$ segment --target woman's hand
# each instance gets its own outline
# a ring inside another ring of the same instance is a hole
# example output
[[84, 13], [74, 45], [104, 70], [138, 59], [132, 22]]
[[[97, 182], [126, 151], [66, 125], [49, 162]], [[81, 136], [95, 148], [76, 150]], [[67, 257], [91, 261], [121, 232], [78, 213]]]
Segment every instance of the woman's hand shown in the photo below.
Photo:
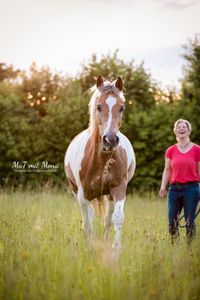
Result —
[[166, 196], [167, 192], [166, 187], [169, 180], [170, 174], [170, 169], [171, 171], [170, 166], [171, 162], [169, 158], [165, 158], [165, 165], [162, 177], [162, 181], [159, 193], [159, 195], [162, 199], [163, 198]]
[[166, 188], [162, 188], [161, 186], [159, 193], [159, 195], [162, 199], [163, 198], [166, 196], [167, 192]]

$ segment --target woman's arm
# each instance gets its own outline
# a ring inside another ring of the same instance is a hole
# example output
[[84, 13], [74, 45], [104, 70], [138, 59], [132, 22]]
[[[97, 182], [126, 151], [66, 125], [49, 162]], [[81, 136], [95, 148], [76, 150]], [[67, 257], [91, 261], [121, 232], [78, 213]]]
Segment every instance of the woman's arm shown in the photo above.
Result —
[[160, 189], [159, 194], [162, 199], [166, 194], [167, 193], [166, 188], [167, 184], [169, 180], [170, 174], [170, 160], [169, 158], [165, 158], [165, 165], [162, 177], [162, 180]]

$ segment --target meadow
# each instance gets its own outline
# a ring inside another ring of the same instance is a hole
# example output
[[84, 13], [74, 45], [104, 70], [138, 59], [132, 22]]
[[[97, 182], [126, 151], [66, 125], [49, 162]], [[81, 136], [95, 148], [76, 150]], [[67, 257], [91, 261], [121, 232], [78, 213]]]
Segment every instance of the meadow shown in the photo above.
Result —
[[95, 243], [93, 248], [88, 247], [83, 235], [81, 227], [81, 216], [79, 208], [73, 196], [67, 193], [44, 190], [40, 192], [23, 191], [15, 192], [1, 192], [0, 197], [0, 299], [5, 300], [15, 299], [20, 300], [26, 299], [35, 300], [76, 300], [80, 299], [87, 300], [93, 299], [97, 300], [150, 299], [179, 299], [183, 300], [194, 299], [200, 299], [200, 216], [197, 220], [197, 234], [196, 239], [190, 247], [186, 244], [184, 228], [181, 232], [181, 236], [179, 241], [173, 245], [169, 241], [167, 222], [167, 201], [149, 195], [143, 196], [136, 195], [128, 196], [125, 207], [125, 220], [122, 232], [122, 248], [121, 253], [114, 252], [111, 247], [113, 231], [108, 242], [103, 241], [103, 221], [97, 216], [94, 221]]

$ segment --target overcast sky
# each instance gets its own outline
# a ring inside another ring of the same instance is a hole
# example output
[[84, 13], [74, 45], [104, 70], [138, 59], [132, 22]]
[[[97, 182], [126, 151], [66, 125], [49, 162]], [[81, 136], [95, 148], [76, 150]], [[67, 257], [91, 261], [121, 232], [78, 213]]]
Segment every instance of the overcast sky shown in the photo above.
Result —
[[127, 62], [133, 59], [137, 65], [143, 60], [145, 69], [149, 71], [155, 80], [162, 83], [163, 87], [169, 86], [177, 86], [182, 74], [182, 68], [184, 61], [181, 56], [184, 52], [182, 45], [187, 44], [189, 38], [193, 39], [196, 33], [200, 32], [200, 0], [100, 0], [0, 0], [0, 61], [8, 64], [12, 63], [17, 68], [28, 68], [34, 60], [39, 66], [48, 65], [54, 70], [74, 75], [80, 70], [81, 63], [87, 63], [93, 53], [96, 53], [100, 58], [102, 54], [112, 53], [119, 48], [119, 57]]

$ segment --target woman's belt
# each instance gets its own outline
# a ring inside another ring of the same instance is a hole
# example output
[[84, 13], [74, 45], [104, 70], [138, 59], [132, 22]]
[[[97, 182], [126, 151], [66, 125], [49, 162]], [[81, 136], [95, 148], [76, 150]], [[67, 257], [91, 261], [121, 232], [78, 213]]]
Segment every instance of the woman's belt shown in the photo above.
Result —
[[181, 186], [192, 185], [200, 183], [197, 181], [190, 181], [188, 182], [183, 183], [177, 182], [176, 182], [169, 184], [172, 186], [178, 186], [176, 187]]

